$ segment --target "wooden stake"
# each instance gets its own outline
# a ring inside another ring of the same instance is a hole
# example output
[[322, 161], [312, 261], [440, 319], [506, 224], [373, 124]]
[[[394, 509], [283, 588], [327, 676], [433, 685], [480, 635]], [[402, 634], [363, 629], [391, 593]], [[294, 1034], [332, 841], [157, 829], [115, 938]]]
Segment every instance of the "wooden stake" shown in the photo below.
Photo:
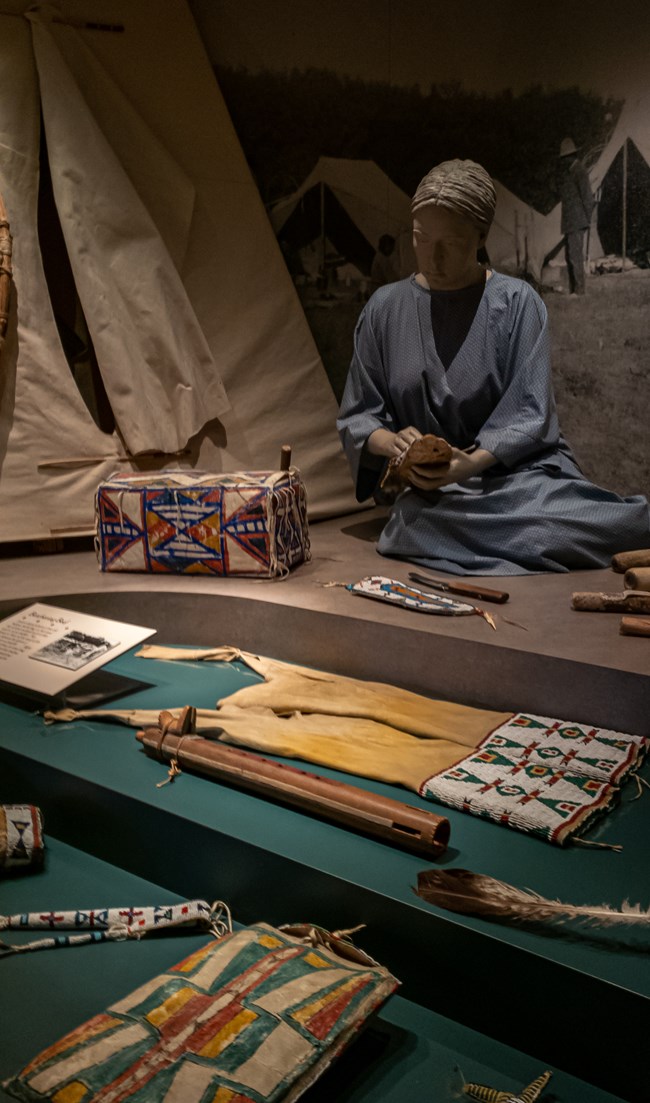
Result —
[[650, 591], [650, 567], [641, 567], [627, 570], [624, 577], [624, 585], [627, 590], [633, 590]]
[[650, 637], [650, 617], [632, 617], [622, 616], [620, 626], [620, 634], [636, 636]]
[[0, 194], [0, 353], [1, 353], [9, 318], [9, 309], [12, 281], [12, 240], [8, 218], [4, 203]]
[[625, 573], [629, 568], [646, 567], [650, 567], [650, 548], [620, 553], [614, 555], [611, 562], [612, 569], [620, 573]]

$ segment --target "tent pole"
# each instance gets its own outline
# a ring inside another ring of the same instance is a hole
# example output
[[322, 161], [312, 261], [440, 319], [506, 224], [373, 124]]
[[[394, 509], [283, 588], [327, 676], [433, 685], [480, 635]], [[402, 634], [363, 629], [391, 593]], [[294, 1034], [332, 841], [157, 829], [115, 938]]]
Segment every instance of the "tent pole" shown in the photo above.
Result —
[[325, 228], [325, 186], [323, 180], [320, 183], [320, 225], [321, 247], [321, 273], [324, 282], [325, 280], [326, 243]]
[[12, 240], [7, 212], [0, 194], [0, 355], [4, 343], [9, 317], [9, 307], [12, 283]]
[[622, 267], [624, 272], [625, 267], [627, 243], [627, 180], [628, 158], [627, 138], [623, 145], [623, 172], [622, 195]]

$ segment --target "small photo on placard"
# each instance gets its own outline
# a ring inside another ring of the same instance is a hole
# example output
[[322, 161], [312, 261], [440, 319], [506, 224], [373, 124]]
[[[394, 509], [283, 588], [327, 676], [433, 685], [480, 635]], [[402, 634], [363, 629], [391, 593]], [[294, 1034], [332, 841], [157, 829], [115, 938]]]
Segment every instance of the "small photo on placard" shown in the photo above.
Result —
[[49, 643], [40, 650], [30, 655], [33, 660], [44, 662], [74, 671], [79, 670], [119, 645], [119, 641], [114, 642], [102, 637], [98, 637], [79, 631], [72, 631]]

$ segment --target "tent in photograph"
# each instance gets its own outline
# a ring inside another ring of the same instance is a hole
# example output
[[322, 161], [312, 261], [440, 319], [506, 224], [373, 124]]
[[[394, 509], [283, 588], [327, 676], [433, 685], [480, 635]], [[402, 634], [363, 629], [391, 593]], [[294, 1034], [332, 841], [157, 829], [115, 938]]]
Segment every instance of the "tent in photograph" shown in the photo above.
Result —
[[590, 170], [592, 185], [598, 195], [597, 226], [604, 253], [642, 259], [646, 264], [650, 245], [650, 95], [627, 98], [611, 137], [599, 157]]
[[306, 480], [313, 517], [354, 509], [351, 481], [335, 430], [336, 403], [299, 302], [185, 0], [111, 0], [109, 27], [88, 22], [88, 3], [69, 0], [31, 12], [31, 0], [4, 0], [0, 17], [0, 71], [7, 94], [0, 105], [0, 186], [13, 236], [14, 279], [0, 373], [0, 540], [32, 539], [92, 531], [94, 488], [111, 473], [179, 466], [217, 471], [277, 468], [281, 444], [289, 443]]
[[[650, 95], [627, 99], [612, 134], [598, 157], [589, 169], [589, 176], [596, 203], [587, 242], [588, 256], [592, 259], [611, 254], [623, 258], [631, 258], [646, 267], [650, 258], [650, 104]], [[560, 257], [563, 238], [561, 231], [561, 206], [559, 202], [546, 217], [545, 239], [547, 247], [545, 258]]]
[[[285, 250], [290, 253], [310, 247], [322, 264], [329, 250], [333, 250], [355, 265], [367, 277], [381, 235], [387, 233], [396, 238], [396, 252], [400, 274], [403, 278], [415, 270], [415, 258], [411, 243], [410, 197], [393, 183], [374, 161], [321, 157], [300, 188], [274, 206], [270, 214], [272, 225]], [[554, 244], [552, 227], [543, 216], [495, 180], [497, 195], [496, 215], [488, 237], [487, 250], [491, 262], [498, 270], [514, 274], [531, 273], [539, 278], [544, 257]]]
[[387, 233], [397, 239], [405, 233], [411, 234], [410, 198], [396, 186], [374, 161], [321, 157], [301, 186], [292, 194], [274, 205], [270, 213], [271, 223], [284, 249], [291, 253], [312, 247], [322, 268], [328, 250], [332, 250], [358, 269], [362, 275], [368, 276], [380, 237]]
[[528, 204], [521, 200], [497, 180], [494, 180], [497, 199], [495, 216], [487, 238], [486, 247], [490, 261], [499, 271], [515, 275], [531, 275], [540, 280], [544, 259], [555, 243], [553, 223]]

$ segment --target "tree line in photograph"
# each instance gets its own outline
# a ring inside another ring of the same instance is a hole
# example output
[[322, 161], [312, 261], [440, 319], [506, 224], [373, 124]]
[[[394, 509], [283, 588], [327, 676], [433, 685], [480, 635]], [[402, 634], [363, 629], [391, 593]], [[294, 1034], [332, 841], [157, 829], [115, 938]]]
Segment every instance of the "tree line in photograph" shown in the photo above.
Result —
[[422, 176], [437, 162], [453, 157], [475, 159], [515, 194], [545, 215], [558, 199], [558, 155], [561, 139], [572, 136], [583, 160], [589, 165], [607, 142], [623, 103], [575, 88], [532, 87], [518, 94], [508, 89], [493, 95], [468, 90], [459, 82], [434, 84], [424, 93], [419, 86], [403, 87], [384, 82], [366, 82], [319, 69], [251, 72], [244, 67], [214, 67], [235, 127], [264, 201], [268, 206], [297, 189], [321, 156], [374, 160], [402, 190], [411, 195]]

